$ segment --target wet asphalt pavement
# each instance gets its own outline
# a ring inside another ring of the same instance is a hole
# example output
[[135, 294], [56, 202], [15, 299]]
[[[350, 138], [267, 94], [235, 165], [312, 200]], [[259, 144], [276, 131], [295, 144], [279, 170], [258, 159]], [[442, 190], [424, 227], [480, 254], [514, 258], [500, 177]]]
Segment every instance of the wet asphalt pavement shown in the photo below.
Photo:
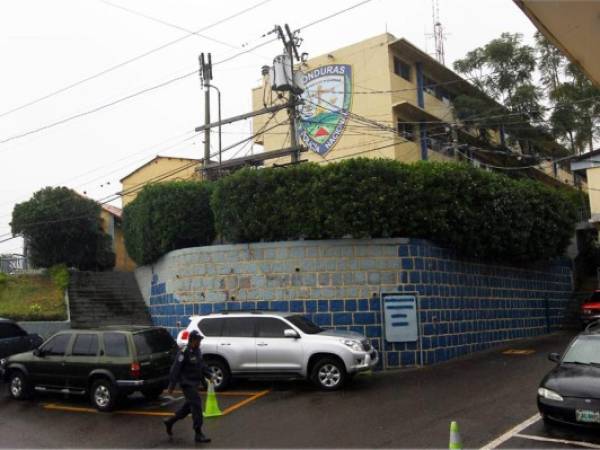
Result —
[[[465, 448], [480, 448], [536, 414], [535, 395], [539, 380], [554, 365], [545, 358], [550, 351], [562, 352], [571, 336], [561, 334], [517, 343], [510, 346], [423, 369], [410, 369], [357, 377], [346, 389], [336, 392], [320, 392], [304, 381], [275, 382], [253, 381], [237, 383], [229, 393], [219, 396], [220, 408], [228, 413], [222, 417], [205, 420], [204, 432], [214, 440], [204, 448], [447, 448], [450, 421], [457, 420]], [[139, 398], [128, 399], [116, 413], [104, 414], [93, 411], [86, 400], [59, 396], [38, 396], [33, 401], [17, 402], [9, 399], [4, 386], [0, 395], [0, 448], [71, 448], [75, 447], [128, 448], [194, 447], [190, 418], [178, 423], [175, 428], [175, 437], [168, 440], [160, 421], [178, 406], [181, 399], [177, 396], [148, 403]], [[500, 448], [568, 448], [577, 446], [561, 442], [532, 440], [521, 435], [600, 445], [600, 434], [568, 428], [549, 431], [538, 421], [500, 444]], [[510, 354], [502, 353], [508, 348], [534, 351]]]

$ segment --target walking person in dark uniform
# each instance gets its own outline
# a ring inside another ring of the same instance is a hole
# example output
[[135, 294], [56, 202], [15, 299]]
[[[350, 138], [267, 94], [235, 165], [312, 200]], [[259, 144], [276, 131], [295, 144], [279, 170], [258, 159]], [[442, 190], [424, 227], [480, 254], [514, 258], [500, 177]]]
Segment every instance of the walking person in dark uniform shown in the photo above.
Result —
[[201, 399], [198, 390], [200, 384], [207, 386], [207, 379], [212, 379], [212, 375], [202, 358], [200, 350], [200, 343], [202, 336], [195, 330], [190, 333], [189, 337], [188, 344], [184, 349], [179, 351], [171, 369], [170, 376], [170, 383], [168, 389], [169, 396], [171, 394], [177, 383], [179, 383], [183, 392], [185, 399], [184, 403], [171, 418], [164, 420], [167, 434], [172, 437], [172, 427], [179, 420], [185, 418], [191, 411], [193, 422], [193, 428], [195, 432], [195, 441], [199, 443], [207, 443], [212, 440], [208, 438], [202, 433], [203, 416]]

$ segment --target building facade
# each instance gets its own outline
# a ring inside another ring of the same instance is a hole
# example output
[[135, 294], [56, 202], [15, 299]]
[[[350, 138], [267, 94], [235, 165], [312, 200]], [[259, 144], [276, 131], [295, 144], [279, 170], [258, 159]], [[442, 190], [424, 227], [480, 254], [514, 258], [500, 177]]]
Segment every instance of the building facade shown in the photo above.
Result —
[[196, 179], [200, 180], [202, 176], [198, 169], [203, 160], [197, 159], [174, 157], [157, 156], [136, 169], [121, 179], [122, 189], [122, 201], [123, 207], [135, 199], [138, 193], [146, 184], [167, 181]]
[[[304, 90], [296, 124], [298, 142], [309, 151], [302, 153], [301, 160], [323, 163], [354, 157], [388, 158], [410, 163], [422, 160], [444, 161], [463, 159], [485, 167], [500, 163], [494, 159], [494, 152], [464, 151], [460, 145], [477, 142], [477, 132], [461, 126], [453, 106], [453, 99], [461, 95], [485, 99], [493, 110], [503, 110], [503, 106], [488, 97], [454, 72], [403, 38], [399, 39], [386, 33], [308, 60], [297, 67], [303, 74]], [[286, 101], [285, 95], [272, 90], [272, 85], [278, 82], [266, 74], [261, 85], [252, 91], [254, 111]], [[550, 163], [524, 174], [550, 184], [574, 184], [574, 178], [567, 168]], [[282, 126], [257, 135], [255, 141], [269, 151], [289, 147], [291, 140], [286, 127]], [[513, 165], [521, 165], [519, 148], [510, 148], [503, 127], [487, 130], [491, 149], [497, 149], [497, 153], [511, 155]], [[287, 112], [283, 109], [272, 117], [268, 114], [257, 116], [252, 120], [255, 134], [267, 130], [277, 123], [284, 125], [289, 122]], [[290, 157], [271, 160], [269, 164], [285, 164], [290, 162]]]
[[112, 249], [115, 254], [115, 262], [114, 271], [132, 272], [137, 267], [135, 263], [129, 256], [125, 247], [124, 237], [122, 225], [122, 209], [107, 204], [102, 206], [101, 213], [100, 212], [102, 230], [112, 238]]

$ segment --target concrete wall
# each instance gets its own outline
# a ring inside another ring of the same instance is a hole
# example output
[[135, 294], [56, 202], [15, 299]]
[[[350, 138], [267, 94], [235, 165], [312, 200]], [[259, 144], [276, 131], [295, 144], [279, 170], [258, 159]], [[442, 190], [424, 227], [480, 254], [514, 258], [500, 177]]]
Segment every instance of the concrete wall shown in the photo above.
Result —
[[34, 333], [39, 335], [43, 338], [46, 339], [58, 332], [63, 330], [70, 329], [71, 325], [70, 321], [23, 321], [17, 323], [24, 329], [29, 333]]
[[417, 292], [419, 301], [423, 358], [425, 364], [443, 361], [519, 338], [540, 335], [558, 328], [572, 289], [571, 262], [561, 261], [545, 266], [525, 268], [502, 266], [458, 259], [453, 253], [422, 240], [395, 239], [349, 240], [302, 241], [215, 246], [183, 249], [169, 253], [154, 265], [137, 268], [136, 275], [141, 291], [149, 306], [154, 323], [168, 328], [174, 333], [187, 324], [189, 315], [239, 309], [266, 308], [305, 314], [321, 326], [356, 330], [367, 335], [375, 347], [384, 351], [383, 368], [419, 364], [420, 350], [416, 343], [389, 343], [384, 340], [380, 296], [381, 291]]

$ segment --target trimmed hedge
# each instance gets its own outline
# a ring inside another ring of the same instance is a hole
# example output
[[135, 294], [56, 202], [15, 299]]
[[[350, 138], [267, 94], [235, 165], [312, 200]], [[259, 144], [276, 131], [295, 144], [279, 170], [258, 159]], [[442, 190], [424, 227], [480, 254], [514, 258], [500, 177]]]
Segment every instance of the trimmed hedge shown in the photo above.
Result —
[[347, 237], [372, 238], [397, 236], [426, 238], [467, 256], [499, 260], [526, 261], [546, 259], [562, 255], [573, 234], [577, 211], [568, 191], [555, 189], [530, 180], [517, 180], [462, 164], [426, 162], [410, 165], [388, 160], [353, 159], [325, 166], [306, 164], [283, 169], [243, 170], [216, 182], [211, 202], [218, 231], [226, 241], [247, 242], [294, 239], [326, 239]]
[[146, 185], [135, 199], [124, 208], [123, 228], [126, 248], [131, 258], [139, 265], [152, 263], [167, 252], [177, 249], [211, 244], [215, 237], [214, 219], [210, 204], [210, 198], [211, 192], [208, 184], [194, 181], [173, 181], [161, 183]]

